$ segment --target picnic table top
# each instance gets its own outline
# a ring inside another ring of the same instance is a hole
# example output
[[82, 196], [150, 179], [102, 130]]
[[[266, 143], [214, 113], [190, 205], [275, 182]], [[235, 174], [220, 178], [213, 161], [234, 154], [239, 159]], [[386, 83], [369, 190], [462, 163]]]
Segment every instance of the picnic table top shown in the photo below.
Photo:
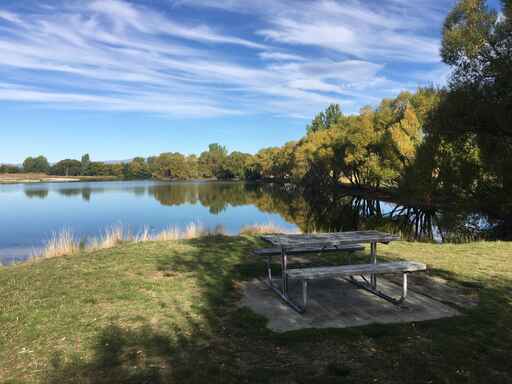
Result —
[[399, 236], [373, 230], [369, 230], [367, 231], [358, 231], [340, 232], [326, 233], [304, 234], [287, 234], [265, 235], [261, 237], [264, 240], [275, 246], [287, 248], [290, 247], [310, 246], [311, 247], [316, 246], [321, 247], [341, 245], [352, 244], [377, 242], [382, 243], [388, 243], [395, 240], [400, 240]]

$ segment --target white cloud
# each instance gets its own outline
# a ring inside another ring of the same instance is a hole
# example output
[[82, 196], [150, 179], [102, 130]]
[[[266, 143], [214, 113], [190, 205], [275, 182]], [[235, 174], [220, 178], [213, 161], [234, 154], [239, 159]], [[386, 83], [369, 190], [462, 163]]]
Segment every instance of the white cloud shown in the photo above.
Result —
[[3, 19], [11, 23], [21, 24], [21, 21], [17, 15], [11, 12], [5, 11], [0, 10], [0, 19]]
[[[361, 105], [372, 103], [398, 89], [410, 87], [415, 79], [392, 80], [383, 73], [392, 62], [428, 62], [437, 60], [437, 41], [420, 32], [425, 25], [418, 18], [388, 13], [400, 0], [391, 0], [395, 5], [376, 10], [353, 0], [342, 3], [326, 0], [318, 2], [278, 0], [255, 2], [232, 0], [221, 2], [188, 0], [172, 3], [176, 6], [208, 7], [240, 14], [260, 22], [238, 34], [227, 33], [228, 25], [220, 27], [205, 20], [193, 22], [175, 19], [172, 14], [118, 0], [107, 1], [75, 2], [48, 10], [37, 9], [34, 13], [20, 14], [0, 10], [0, 28], [7, 33], [0, 34], [0, 74], [3, 82], [0, 86], [0, 100], [42, 104], [64, 108], [86, 108], [98, 110], [133, 111], [178, 116], [195, 116], [200, 117], [242, 114], [267, 114], [310, 117], [330, 103], [337, 102], [350, 111], [356, 111]], [[435, 72], [424, 71], [413, 75], [419, 81], [436, 76]], [[436, 14], [429, 8], [428, 15]]]
[[259, 54], [260, 57], [265, 60], [284, 61], [305, 61], [307, 60], [303, 57], [299, 55], [281, 52], [275, 51], [264, 51]]
[[[405, 61], [416, 62], [439, 62], [439, 39], [404, 31], [403, 26], [393, 17], [387, 18], [374, 14], [364, 9], [343, 9], [343, 12], [336, 12], [331, 2], [321, 2], [322, 6], [313, 9], [299, 16], [293, 15], [286, 15], [272, 18], [270, 27], [257, 32], [271, 41], [293, 45], [317, 46], [362, 59], [380, 60], [387, 62]], [[363, 15], [369, 15], [369, 20], [364, 19]]]
[[[440, 30], [442, 20], [450, 4], [442, 1], [392, 0], [374, 2], [353, 0], [324, 0], [312, 1], [264, 0], [247, 2], [243, 0], [215, 1], [211, 0], [180, 0], [173, 4], [215, 8], [240, 13], [259, 14], [269, 25], [257, 32], [273, 42], [294, 45], [317, 46], [354, 56], [363, 59], [392, 61], [439, 62], [439, 38], [430, 36]], [[432, 31], [433, 26], [437, 27], [437, 31]]]
[[240, 45], [255, 48], [265, 48], [264, 45], [249, 41], [244, 39], [223, 35], [216, 32], [207, 26], [201, 25], [196, 26], [184, 25], [174, 22], [161, 16], [157, 13], [146, 9], [140, 11], [131, 4], [117, 0], [112, 0], [108, 1], [95, 1], [88, 6], [93, 11], [108, 17], [109, 21], [113, 23], [117, 32], [123, 32], [127, 27], [132, 27], [142, 32], [150, 34], [160, 33], [170, 35], [189, 40]]

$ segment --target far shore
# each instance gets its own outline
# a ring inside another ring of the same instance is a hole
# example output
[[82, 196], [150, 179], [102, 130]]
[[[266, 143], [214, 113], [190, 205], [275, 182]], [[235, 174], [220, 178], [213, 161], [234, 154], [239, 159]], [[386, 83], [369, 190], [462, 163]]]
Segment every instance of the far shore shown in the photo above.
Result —
[[181, 180], [182, 179], [162, 178], [140, 179], [127, 179], [122, 177], [110, 176], [65, 176], [49, 175], [42, 173], [19, 173], [17, 174], [0, 174], [0, 184], [23, 184], [46, 183], [63, 183], [70, 182], [93, 181], [120, 181], [143, 180], [150, 180], [166, 182], [179, 182], [183, 181], [192, 182], [205, 182], [220, 181], [239, 182], [243, 180], [236, 178], [228, 180], [221, 180], [214, 178], [201, 178]]
[[59, 176], [49, 175], [41, 173], [20, 173], [16, 174], [0, 174], [0, 184], [10, 184], [33, 183], [41, 183], [64, 182], [96, 181], [107, 181], [118, 180], [118, 178], [110, 176], [74, 176], [70, 177], [66, 176]]

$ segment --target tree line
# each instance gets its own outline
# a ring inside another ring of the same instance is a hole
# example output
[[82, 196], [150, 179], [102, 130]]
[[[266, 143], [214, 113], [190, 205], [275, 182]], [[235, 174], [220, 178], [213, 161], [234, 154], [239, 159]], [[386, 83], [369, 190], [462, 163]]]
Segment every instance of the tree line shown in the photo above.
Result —
[[45, 156], [27, 157], [21, 167], [10, 165], [0, 165], [0, 173], [18, 173], [23, 172], [74, 177], [79, 176], [108, 176], [127, 179], [147, 179], [152, 178], [170, 180], [211, 179], [251, 179], [258, 178], [257, 174], [253, 176], [248, 166], [253, 155], [236, 151], [229, 153], [225, 146], [215, 143], [209, 145], [208, 149], [199, 155], [186, 155], [176, 152], [163, 153], [159, 155], [146, 158], [138, 157], [126, 162], [111, 163], [92, 161], [89, 154], [83, 155], [80, 160], [72, 159], [65, 159], [51, 165]]

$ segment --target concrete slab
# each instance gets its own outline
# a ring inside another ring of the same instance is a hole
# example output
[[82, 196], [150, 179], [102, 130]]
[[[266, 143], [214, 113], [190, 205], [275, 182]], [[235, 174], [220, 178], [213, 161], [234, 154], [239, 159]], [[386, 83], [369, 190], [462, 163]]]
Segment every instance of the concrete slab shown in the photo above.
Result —
[[[268, 326], [272, 331], [281, 332], [310, 328], [342, 328], [359, 326], [377, 323], [383, 324], [413, 322], [437, 319], [461, 315], [457, 310], [432, 298], [410, 290], [405, 307], [398, 307], [342, 279], [315, 280], [309, 283], [309, 299], [307, 311], [301, 315], [282, 302], [268, 287], [263, 281], [255, 279], [244, 284], [244, 294], [241, 305], [246, 306], [269, 319]], [[379, 289], [396, 297], [400, 296], [401, 286], [380, 277], [379, 282]], [[301, 288], [299, 282], [290, 281], [289, 288], [290, 296], [300, 304]]]

